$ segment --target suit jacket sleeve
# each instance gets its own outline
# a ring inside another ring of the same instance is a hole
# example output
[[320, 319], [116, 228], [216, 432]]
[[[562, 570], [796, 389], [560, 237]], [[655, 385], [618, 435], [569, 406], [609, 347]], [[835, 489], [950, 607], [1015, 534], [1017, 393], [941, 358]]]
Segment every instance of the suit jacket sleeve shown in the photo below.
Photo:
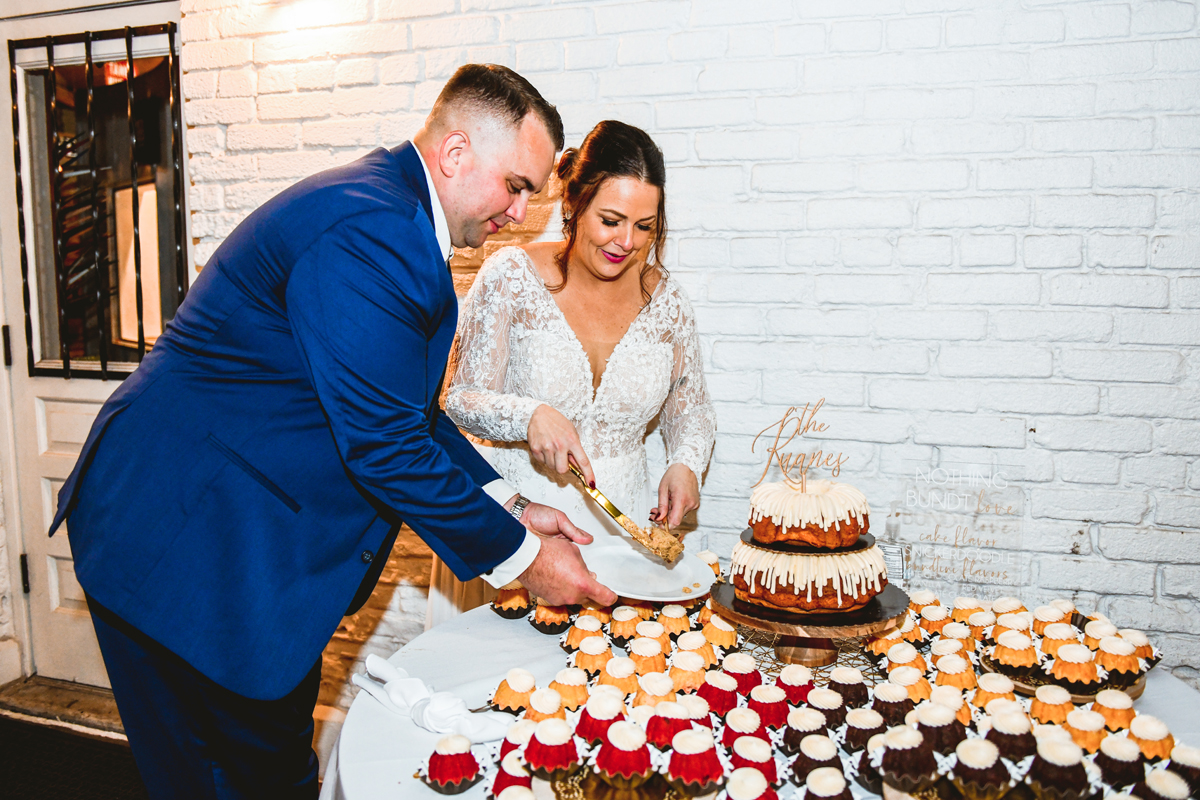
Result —
[[286, 292], [287, 312], [301, 357], [326, 416], [345, 467], [359, 486], [406, 521], [462, 580], [488, 570], [511, 556], [524, 540], [525, 529], [479, 487], [497, 476], [449, 420], [439, 413], [433, 436], [426, 415], [426, 400], [433, 388], [430, 371], [446, 359], [430, 357], [431, 341], [442, 326], [448, 296], [441, 271], [432, 266], [442, 262], [413, 221], [393, 212], [371, 212], [348, 218], [321, 236], [294, 266]]

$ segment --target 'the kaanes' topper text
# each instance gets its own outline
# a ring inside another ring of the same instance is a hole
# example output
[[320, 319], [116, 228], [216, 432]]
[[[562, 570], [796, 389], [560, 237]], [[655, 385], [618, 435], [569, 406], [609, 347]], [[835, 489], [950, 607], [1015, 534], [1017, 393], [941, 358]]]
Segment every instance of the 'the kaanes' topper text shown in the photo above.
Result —
[[760, 485], [766, 477], [773, 463], [777, 463], [786, 483], [800, 487], [801, 491], [805, 491], [808, 471], [814, 467], [830, 468], [832, 477], [838, 477], [842, 466], [848, 458], [841, 452], [828, 454], [819, 449], [810, 454], [786, 452], [786, 447], [809, 431], [824, 432], [829, 426], [814, 419], [826, 400], [822, 398], [810, 407], [807, 403], [803, 408], [789, 407], [782, 419], [766, 427], [756, 435], [751, 448], [753, 453], [760, 438], [765, 434], [773, 437], [771, 445], [766, 449], [769, 457], [762, 474], [754, 486]]

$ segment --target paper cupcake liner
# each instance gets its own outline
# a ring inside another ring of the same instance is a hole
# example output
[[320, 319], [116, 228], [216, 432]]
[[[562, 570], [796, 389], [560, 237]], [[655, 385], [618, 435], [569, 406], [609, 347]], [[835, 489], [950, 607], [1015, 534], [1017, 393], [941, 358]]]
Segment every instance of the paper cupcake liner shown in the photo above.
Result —
[[504, 609], [499, 607], [494, 604], [490, 604], [491, 609], [502, 618], [510, 620], [517, 620], [529, 614], [530, 610], [528, 606], [522, 609]]
[[1013, 786], [1012, 781], [999, 785], [980, 784], [955, 777], [950, 780], [954, 785], [967, 800], [998, 800], [1009, 792]]
[[1028, 784], [1038, 800], [1084, 800], [1092, 795], [1092, 788], [1090, 784], [1082, 790], [1077, 791], [1048, 786], [1034, 779], [1029, 779]]
[[461, 794], [480, 782], [484, 776], [482, 771], [471, 778], [454, 783], [444, 784], [439, 784], [431, 780], [425, 775], [421, 775], [421, 780], [430, 788], [439, 793], [445, 795], [454, 795]]
[[934, 785], [939, 780], [940, 776], [937, 772], [922, 776], [898, 775], [884, 772], [882, 776], [882, 782], [894, 789], [904, 793], [911, 794], [922, 791]]
[[532, 627], [544, 634], [557, 636], [565, 632], [570, 628], [571, 624], [570, 620], [560, 623], [549, 624], [551, 623], [536, 622], [532, 618], [529, 620]]
[[667, 778], [669, 785], [679, 793], [687, 797], [701, 797], [715, 792], [719, 790], [723, 784], [723, 780], [701, 784], [691, 783], [675, 778], [676, 779]]

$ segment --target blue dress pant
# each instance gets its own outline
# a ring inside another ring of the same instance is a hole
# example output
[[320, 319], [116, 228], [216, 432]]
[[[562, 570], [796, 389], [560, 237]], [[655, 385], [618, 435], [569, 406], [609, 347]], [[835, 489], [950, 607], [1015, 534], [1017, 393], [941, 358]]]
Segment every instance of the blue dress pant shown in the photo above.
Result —
[[318, 796], [318, 761], [311, 747], [314, 728], [312, 716], [320, 683], [321, 660], [317, 661], [298, 686], [278, 700], [252, 700], [215, 684], [174, 654], [90, 598], [89, 607], [120, 715], [140, 774], [152, 800], [226, 800], [246, 798], [313, 799]]

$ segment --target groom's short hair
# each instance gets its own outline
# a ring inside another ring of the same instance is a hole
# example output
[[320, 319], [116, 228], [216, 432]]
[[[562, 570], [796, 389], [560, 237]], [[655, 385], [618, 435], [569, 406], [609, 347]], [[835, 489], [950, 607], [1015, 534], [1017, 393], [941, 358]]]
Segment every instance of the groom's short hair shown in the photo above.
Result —
[[556, 151], [562, 151], [565, 140], [562, 120], [554, 105], [548, 103], [531, 83], [516, 72], [504, 66], [492, 64], [468, 64], [459, 68], [442, 89], [430, 113], [430, 120], [434, 123], [447, 121], [452, 109], [466, 108], [473, 112], [493, 115], [517, 128], [530, 112], [535, 113], [553, 140]]

